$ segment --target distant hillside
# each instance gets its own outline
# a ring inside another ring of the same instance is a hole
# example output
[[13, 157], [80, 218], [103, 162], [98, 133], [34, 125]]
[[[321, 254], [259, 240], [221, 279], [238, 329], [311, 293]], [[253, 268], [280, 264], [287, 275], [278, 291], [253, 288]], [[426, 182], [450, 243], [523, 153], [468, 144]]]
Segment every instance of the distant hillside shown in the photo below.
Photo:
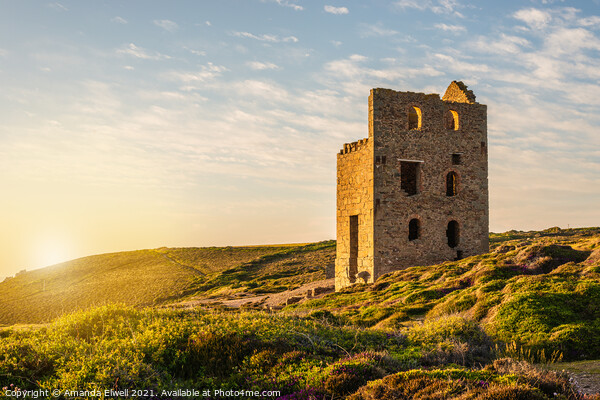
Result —
[[64, 313], [110, 303], [122, 303], [128, 305], [154, 305], [180, 298], [193, 293], [209, 293], [217, 289], [234, 291], [251, 290], [280, 291], [290, 289], [304, 283], [325, 278], [326, 268], [332, 266], [335, 252], [335, 243], [331, 241], [313, 244], [232, 247], [186, 248], [165, 248], [114, 253], [86, 257], [45, 268], [19, 274], [0, 283], [0, 324], [46, 322]]

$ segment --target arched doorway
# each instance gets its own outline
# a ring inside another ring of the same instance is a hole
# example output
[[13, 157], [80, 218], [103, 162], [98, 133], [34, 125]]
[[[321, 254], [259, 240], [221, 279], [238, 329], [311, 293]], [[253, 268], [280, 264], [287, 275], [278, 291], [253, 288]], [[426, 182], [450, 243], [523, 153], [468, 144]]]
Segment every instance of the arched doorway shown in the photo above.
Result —
[[454, 220], [453, 220], [448, 223], [446, 233], [448, 246], [451, 248], [455, 248], [459, 243], [460, 235], [458, 222]]

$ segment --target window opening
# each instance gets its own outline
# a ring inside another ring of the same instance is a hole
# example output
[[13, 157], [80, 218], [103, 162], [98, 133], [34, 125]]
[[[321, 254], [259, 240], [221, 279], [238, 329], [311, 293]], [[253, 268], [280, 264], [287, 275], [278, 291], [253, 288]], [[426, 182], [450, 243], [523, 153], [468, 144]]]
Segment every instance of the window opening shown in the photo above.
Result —
[[420, 221], [417, 219], [411, 219], [409, 223], [409, 241], [412, 241], [420, 238]]
[[418, 193], [418, 187], [419, 163], [417, 162], [401, 161], [401, 188], [409, 197]]
[[461, 163], [461, 154], [457, 153], [453, 153], [455, 154], [452, 154], [452, 165], [460, 165]]
[[459, 128], [459, 117], [457, 112], [453, 110], [448, 110], [447, 114], [446, 115], [446, 129], [451, 130], [458, 130]]
[[422, 116], [421, 109], [417, 107], [410, 107], [408, 112], [409, 130], [420, 130], [422, 126]]
[[446, 232], [447, 239], [447, 243], [450, 248], [455, 248], [459, 243], [459, 225], [457, 221], [452, 220], [448, 224]]
[[460, 260], [465, 257], [463, 255], [463, 250], [457, 250], [457, 254], [455, 260], [455, 261]]
[[456, 173], [452, 171], [447, 174], [446, 179], [446, 196], [450, 196], [449, 197], [457, 195], [457, 185], [458, 177]]

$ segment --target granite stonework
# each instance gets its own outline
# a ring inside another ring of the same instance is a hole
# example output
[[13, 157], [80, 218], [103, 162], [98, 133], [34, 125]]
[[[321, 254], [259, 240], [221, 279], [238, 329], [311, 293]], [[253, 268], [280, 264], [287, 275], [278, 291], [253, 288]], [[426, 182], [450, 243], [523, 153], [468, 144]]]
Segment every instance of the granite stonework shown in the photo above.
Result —
[[385, 273], [417, 265], [428, 265], [487, 252], [489, 248], [488, 234], [489, 224], [487, 144], [487, 106], [475, 102], [475, 96], [463, 83], [454, 81], [450, 85], [442, 99], [436, 94], [401, 92], [388, 89], [372, 89], [369, 98], [369, 137], [344, 146], [337, 157], [337, 250], [335, 270], [335, 282], [336, 290], [358, 282], [372, 283]]

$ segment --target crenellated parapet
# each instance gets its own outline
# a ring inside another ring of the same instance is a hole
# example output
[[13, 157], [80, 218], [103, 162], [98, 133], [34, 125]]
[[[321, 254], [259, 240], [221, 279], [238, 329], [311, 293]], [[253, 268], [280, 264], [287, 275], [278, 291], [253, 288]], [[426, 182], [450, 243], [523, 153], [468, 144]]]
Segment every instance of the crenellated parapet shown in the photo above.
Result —
[[368, 138], [364, 138], [355, 142], [349, 143], [345, 143], [343, 148], [340, 150], [339, 154], [343, 155], [346, 154], [354, 152], [359, 151], [367, 146], [369, 140]]

